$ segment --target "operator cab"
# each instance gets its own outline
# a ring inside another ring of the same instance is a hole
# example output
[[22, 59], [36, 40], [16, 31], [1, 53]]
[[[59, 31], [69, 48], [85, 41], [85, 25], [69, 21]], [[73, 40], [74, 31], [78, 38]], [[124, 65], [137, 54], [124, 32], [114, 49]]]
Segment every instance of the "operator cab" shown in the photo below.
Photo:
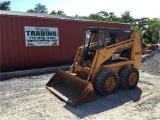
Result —
[[133, 30], [113, 29], [115, 28], [86, 28], [85, 31], [85, 39], [84, 46], [85, 50], [84, 57], [84, 61], [88, 60], [92, 60], [93, 59], [95, 54], [98, 49], [101, 49], [107, 46], [112, 45], [125, 40], [130, 39], [132, 34]]

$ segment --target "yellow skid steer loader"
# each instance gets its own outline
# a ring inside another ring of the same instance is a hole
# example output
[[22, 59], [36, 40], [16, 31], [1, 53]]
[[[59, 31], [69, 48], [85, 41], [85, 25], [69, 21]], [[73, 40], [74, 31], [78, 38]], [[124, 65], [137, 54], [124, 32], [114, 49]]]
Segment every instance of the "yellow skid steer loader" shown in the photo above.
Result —
[[140, 66], [142, 58], [141, 47], [140, 37], [139, 33], [133, 32], [133, 30], [128, 30], [108, 28], [85, 28], [85, 38], [84, 45], [79, 47], [73, 62], [72, 66], [70, 68], [69, 73], [62, 70], [58, 70], [48, 82], [45, 87], [57, 96], [66, 102], [73, 106], [79, 105], [88, 102], [92, 101], [96, 99], [96, 93], [104, 96], [109, 95], [115, 92], [119, 85], [123, 88], [128, 89], [132, 89], [136, 87], [139, 79], [139, 72], [138, 70]]

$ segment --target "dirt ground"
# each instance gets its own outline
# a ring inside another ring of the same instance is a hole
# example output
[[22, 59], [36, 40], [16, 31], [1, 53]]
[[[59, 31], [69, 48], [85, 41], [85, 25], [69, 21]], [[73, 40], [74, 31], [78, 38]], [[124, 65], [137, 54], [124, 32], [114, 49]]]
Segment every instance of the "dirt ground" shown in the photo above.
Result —
[[24, 119], [33, 120], [80, 120], [78, 119], [87, 120], [117, 120], [160, 120], [160, 74], [152, 74], [147, 72], [143, 68], [140, 72], [140, 80], [138, 84], [138, 87], [132, 90], [125, 90], [121, 88], [114, 94], [110, 95], [106, 97], [98, 96], [96, 100], [92, 102], [81, 105], [76, 107], [72, 107], [60, 100], [48, 91], [45, 87], [45, 85], [48, 81], [51, 78], [52, 74], [48, 74], [36, 76], [30, 76], [10, 79], [5, 81], [0, 81], [0, 120], [26, 120]]
[[98, 96], [96, 101], [88, 103], [78, 106], [74, 108], [63, 102], [56, 97], [47, 90], [45, 89], [45, 85], [49, 79], [52, 75], [51, 74], [38, 76], [26, 77], [20, 78], [16, 78], [5, 81], [0, 81], [0, 120], [20, 120], [24, 119], [39, 120], [49, 119], [51, 120], [55, 119], [56, 120], [71, 120], [82, 119], [87, 120], [91, 119], [100, 120], [107, 119], [138, 120], [151, 120], [156, 119], [156, 120], [160, 119], [160, 77], [146, 73], [140, 71], [140, 80], [138, 84], [138, 87], [132, 90], [124, 90], [120, 88], [116, 93], [109, 96], [105, 97]]

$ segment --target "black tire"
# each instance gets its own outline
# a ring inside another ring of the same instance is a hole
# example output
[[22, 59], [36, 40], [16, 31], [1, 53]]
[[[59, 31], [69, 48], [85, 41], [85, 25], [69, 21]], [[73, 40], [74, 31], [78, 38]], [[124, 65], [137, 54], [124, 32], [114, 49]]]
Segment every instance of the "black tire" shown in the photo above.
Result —
[[96, 91], [97, 92], [101, 95], [105, 96], [113, 93], [117, 90], [118, 86], [118, 79], [119, 79], [117, 74], [110, 70], [103, 70], [97, 75], [94, 86]]
[[132, 89], [136, 87], [139, 80], [139, 71], [135, 68], [131, 66], [129, 66], [122, 68], [122, 69], [120, 73], [119, 80], [120, 78], [120, 86], [125, 89]]

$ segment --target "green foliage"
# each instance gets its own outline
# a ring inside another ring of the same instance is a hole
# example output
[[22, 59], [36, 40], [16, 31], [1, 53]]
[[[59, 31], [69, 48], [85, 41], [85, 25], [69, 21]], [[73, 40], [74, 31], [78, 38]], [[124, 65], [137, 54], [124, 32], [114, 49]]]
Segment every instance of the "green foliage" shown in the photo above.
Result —
[[41, 5], [39, 2], [38, 5], [37, 3], [34, 9], [30, 9], [26, 11], [28, 12], [35, 13], [48, 13], [47, 9], [45, 5]]
[[54, 10], [52, 10], [50, 14], [56, 14], [58, 13]]
[[134, 27], [133, 25], [133, 30], [136, 32], [142, 33], [141, 29], [137, 26], [139, 25], [135, 25]]
[[87, 16], [79, 16], [80, 18], [89, 19], [89, 17]]
[[150, 42], [154, 44], [157, 43], [158, 43], [159, 35], [159, 33], [158, 33], [160, 30], [160, 19], [156, 18], [152, 18], [154, 19], [149, 19], [148, 22], [148, 30], [147, 28], [148, 32], [149, 34], [150, 32], [150, 36], [149, 37], [151, 38]]
[[135, 19], [131, 16], [130, 11], [126, 11], [120, 16], [122, 17], [118, 17], [112, 12], [108, 13], [104, 11], [101, 11], [95, 14], [94, 13], [89, 15], [90, 16], [80, 16], [78, 17], [89, 19], [100, 21], [113, 22], [123, 23], [127, 23], [131, 24], [133, 29], [135, 32], [139, 32], [141, 36], [141, 41], [143, 41], [148, 44], [154, 44], [158, 42], [158, 37], [159, 39], [158, 33], [160, 30], [160, 19], [156, 18], [152, 19], [147, 18]]
[[95, 14], [93, 13], [88, 16], [89, 17], [86, 16], [82, 18], [86, 18], [99, 21], [113, 22], [117, 22], [117, 20], [121, 21], [122, 23], [122, 20], [116, 17], [116, 15], [112, 12], [108, 13], [104, 11], [101, 11]]
[[105, 11], [101, 11], [96, 14], [102, 18], [107, 18], [109, 14]]
[[117, 18], [114, 18], [114, 22], [124, 23], [124, 19], [119, 17], [115, 17]]
[[[148, 44], [152, 44], [157, 43], [158, 39], [159, 38], [158, 33], [160, 30], [160, 19], [156, 18], [152, 19], [146, 18], [134, 19], [131, 15], [130, 11], [126, 11], [120, 16], [122, 17], [117, 17], [114, 12], [111, 12], [101, 11], [97, 13], [93, 13], [88, 16], [83, 16], [75, 15], [75, 17], [78, 17], [88, 19], [99, 21], [114, 22], [123, 23], [127, 23], [131, 24], [134, 31], [139, 32], [141, 36], [141, 40], [145, 41]], [[46, 13], [48, 12], [46, 6], [39, 3], [39, 5], [38, 3], [34, 9], [30, 9], [26, 12], [37, 13]], [[57, 10], [59, 11], [52, 10], [50, 14], [61, 15], [66, 15], [64, 11], [62, 10]], [[2, 4], [1, 2], [0, 6]]]
[[49, 14], [54, 14], [59, 15], [66, 16], [66, 15], [62, 9], [60, 10], [59, 10], [56, 12], [55, 10], [51, 10], [53, 11]]
[[89, 19], [100, 21], [103, 21], [101, 20], [102, 18], [100, 15], [96, 14], [90, 14], [89, 17]]
[[28, 11], [27, 9], [27, 12], [32, 13], [34, 13], [34, 10], [33, 9], [29, 9]]
[[0, 2], [0, 10], [5, 10], [10, 11], [10, 7], [11, 3], [10, 1], [3, 1], [5, 2]]
[[57, 11], [57, 15], [64, 15], [65, 16], [66, 15], [62, 9]]
[[140, 19], [135, 19], [134, 22], [135, 24], [133, 26], [134, 30], [135, 30], [139, 29], [138, 30], [141, 34], [141, 41], [142, 39], [145, 43], [150, 44], [156, 44], [158, 41], [158, 36], [159, 38], [158, 33], [158, 32], [160, 29], [160, 20], [157, 18], [152, 19], [146, 18], [142, 18]]
[[116, 17], [115, 13], [111, 12], [110, 12], [108, 17], [109, 19], [109, 21], [114, 21], [115, 22], [117, 17]]
[[80, 17], [77, 13], [75, 16], [76, 17]]
[[125, 11], [121, 16], [125, 23], [132, 23], [134, 18], [130, 15], [130, 11]]

